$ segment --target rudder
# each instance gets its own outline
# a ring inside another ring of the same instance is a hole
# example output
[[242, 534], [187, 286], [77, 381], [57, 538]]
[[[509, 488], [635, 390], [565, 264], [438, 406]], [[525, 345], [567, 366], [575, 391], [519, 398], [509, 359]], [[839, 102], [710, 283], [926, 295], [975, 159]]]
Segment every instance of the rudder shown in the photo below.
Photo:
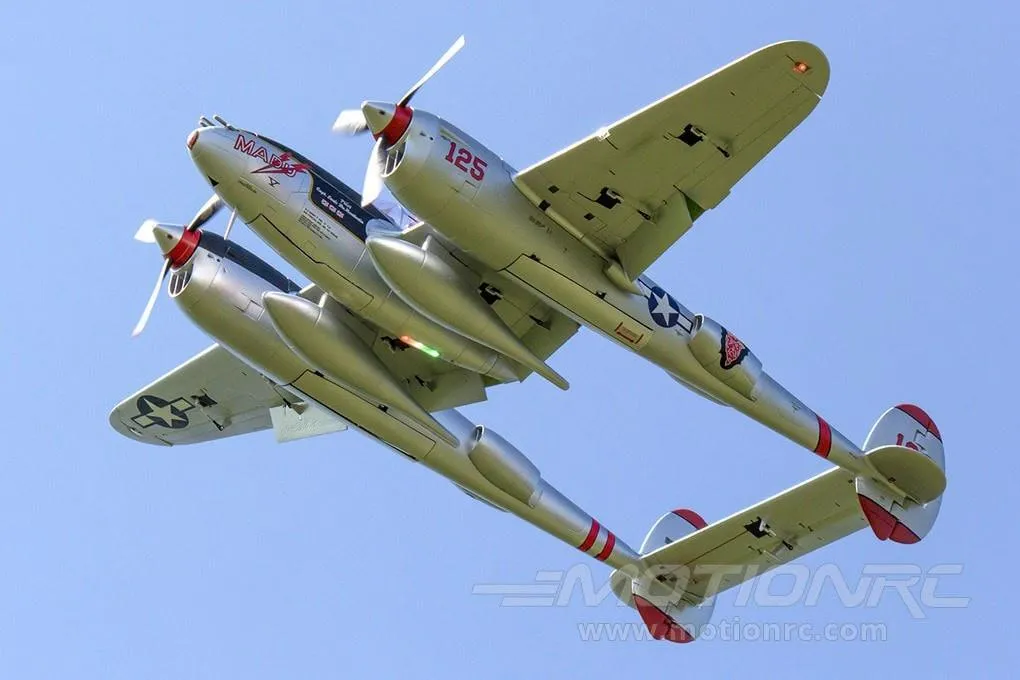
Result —
[[[893, 496], [889, 490], [870, 479], [857, 476], [856, 489], [862, 510], [877, 538], [905, 544], [916, 543], [929, 533], [937, 518], [942, 498], [941, 492], [934, 500], [921, 504], [909, 500], [903, 501]], [[934, 464], [945, 474], [945, 457], [941, 435], [933, 420], [919, 407], [909, 404], [901, 404], [886, 411], [874, 425], [865, 442], [864, 450], [878, 454], [894, 454], [888, 458], [890, 466], [895, 464], [895, 447], [903, 447], [922, 454], [929, 460], [918, 459], [930, 467]], [[899, 448], [899, 454], [910, 453]]]
[[[641, 573], [630, 581], [631, 601], [653, 638], [678, 643], [693, 642], [710, 620], [714, 609], [714, 600], [696, 603], [684, 600], [684, 584], [670, 579], [660, 579], [656, 573]], [[686, 509], [677, 509], [661, 517], [652, 527], [642, 544], [640, 554], [645, 555], [706, 526], [705, 520], [696, 512]]]

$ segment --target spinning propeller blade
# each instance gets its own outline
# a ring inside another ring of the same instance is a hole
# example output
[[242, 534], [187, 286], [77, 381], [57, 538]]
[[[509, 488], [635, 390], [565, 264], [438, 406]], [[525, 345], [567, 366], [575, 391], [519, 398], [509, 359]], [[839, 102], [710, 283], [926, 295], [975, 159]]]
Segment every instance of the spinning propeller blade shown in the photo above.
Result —
[[[171, 258], [172, 246], [182, 240], [181, 234], [187, 235], [197, 230], [206, 223], [223, 208], [222, 198], [214, 194], [205, 203], [182, 231], [181, 227], [163, 224], [153, 219], [146, 219], [134, 235], [135, 240], [145, 243], [157, 243], [156, 237], [157, 231], [166, 242], [160, 246], [164, 254], [163, 261], [157, 280], [142, 314], [132, 332], [132, 338], [137, 336], [145, 329], [153, 310], [162, 284], [173, 263]], [[224, 236], [228, 236], [236, 215], [236, 211], [233, 211]], [[193, 233], [189, 239], [193, 251], [198, 239]], [[177, 264], [182, 264], [191, 253], [187, 255], [174, 255], [182, 258]]]
[[379, 138], [374, 144], [366, 171], [362, 192], [361, 207], [367, 207], [378, 198], [383, 187], [383, 179], [382, 175], [385, 165], [386, 152], [383, 148], [384, 139]]
[[[405, 133], [412, 119], [413, 111], [408, 105], [417, 92], [451, 60], [465, 45], [465, 38], [462, 34], [416, 83], [393, 105], [367, 102], [363, 102], [361, 110], [345, 110], [340, 113], [333, 125], [333, 132], [355, 136], [369, 130], [377, 140], [371, 154], [366, 172], [362, 195], [362, 206], [367, 208], [379, 195], [383, 185], [382, 173], [385, 166], [385, 159], [389, 146], [396, 143], [400, 136]], [[371, 127], [365, 112], [367, 107], [372, 120]]]
[[422, 86], [430, 79], [465, 46], [465, 38], [462, 34], [446, 52], [405, 94], [398, 102], [397, 107], [406, 106]]
[[215, 215], [223, 206], [222, 200], [218, 195], [214, 194], [200, 209], [188, 224], [185, 229], [187, 231], [193, 231], [199, 228]]
[[164, 279], [170, 267], [171, 262], [169, 258], [164, 257], [163, 263], [154, 287], [142, 314], [132, 332], [132, 337], [138, 336], [144, 329], [148, 322], [158, 297]]
[[146, 219], [136, 232], [133, 238], [137, 241], [150, 244], [155, 242], [155, 238], [153, 234], [153, 228], [159, 224], [155, 219]]
[[351, 135], [357, 135], [368, 131], [368, 125], [364, 115], [360, 109], [343, 110], [337, 118], [333, 125], [332, 130], [336, 133]]

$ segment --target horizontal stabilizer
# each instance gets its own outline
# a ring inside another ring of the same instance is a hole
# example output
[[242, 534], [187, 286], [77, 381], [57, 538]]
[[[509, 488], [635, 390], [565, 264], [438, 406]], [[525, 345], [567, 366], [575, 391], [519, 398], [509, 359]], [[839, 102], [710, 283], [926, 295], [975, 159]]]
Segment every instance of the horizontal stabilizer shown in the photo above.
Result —
[[927, 455], [915, 449], [896, 445], [885, 445], [873, 449], [867, 452], [867, 458], [879, 473], [894, 483], [911, 497], [921, 503], [927, 503], [941, 496], [945, 489], [947, 482], [945, 473], [941, 466]]

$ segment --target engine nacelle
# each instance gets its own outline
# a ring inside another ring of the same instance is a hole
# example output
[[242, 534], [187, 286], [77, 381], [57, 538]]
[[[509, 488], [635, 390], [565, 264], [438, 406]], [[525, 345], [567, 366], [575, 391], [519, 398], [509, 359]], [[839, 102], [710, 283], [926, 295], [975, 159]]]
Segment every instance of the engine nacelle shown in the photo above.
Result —
[[756, 390], [763, 374], [762, 362], [753, 354], [745, 344], [725, 328], [709, 317], [699, 314], [695, 318], [689, 348], [696, 360], [713, 376], [742, 395], [750, 399], [756, 399]]
[[[456, 196], [461, 199], [473, 196], [486, 172], [486, 167], [475, 168], [470, 165], [458, 166], [456, 156], [447, 161], [451, 148], [457, 150], [459, 134], [443, 126], [439, 118], [425, 111], [415, 110], [407, 131], [398, 142], [388, 149], [384, 168], [383, 177], [389, 190], [419, 218], [428, 221], [443, 211], [447, 203]], [[408, 205], [404, 199], [413, 198]], [[407, 196], [403, 195], [408, 191], [412, 192]], [[487, 163], [483, 158], [479, 163]]]
[[477, 470], [492, 484], [509, 495], [533, 508], [541, 495], [542, 477], [540, 471], [530, 459], [498, 434], [479, 425], [474, 431], [468, 457]]

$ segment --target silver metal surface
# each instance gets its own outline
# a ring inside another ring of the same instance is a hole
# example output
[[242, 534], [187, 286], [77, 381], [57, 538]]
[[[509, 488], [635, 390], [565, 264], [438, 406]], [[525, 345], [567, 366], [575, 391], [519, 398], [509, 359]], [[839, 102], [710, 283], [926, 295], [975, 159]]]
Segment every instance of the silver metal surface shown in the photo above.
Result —
[[[625, 291], [606, 276], [607, 260], [577, 240], [523, 195], [511, 179], [516, 171], [485, 146], [448, 122], [416, 108], [403, 147], [403, 158], [384, 178], [389, 189], [403, 205], [448, 237], [454, 244], [516, 284], [521, 285], [567, 315], [663, 368], [677, 379], [716, 401], [733, 407], [832, 462], [859, 473], [867, 469], [861, 450], [762, 371], [753, 395], [747, 393], [744, 379], [726, 382], [693, 356], [690, 345], [696, 316], [645, 274], [636, 281], [640, 294]], [[484, 164], [485, 172], [480, 180], [448, 160], [456, 149], [467, 149], [469, 155]]]
[[452, 445], [458, 444], [456, 437], [439, 424], [411, 395], [408, 391], [366, 344], [344, 321], [341, 310], [334, 311], [299, 296], [278, 292], [267, 292], [262, 295], [262, 302], [275, 329], [293, 351], [310, 364], [337, 381], [387, 406], [401, 411]]
[[[495, 285], [523, 290], [576, 322], [593, 329], [663, 368], [679, 382], [712, 400], [733, 407], [815, 453], [853, 472], [882, 477], [863, 460], [863, 451], [758, 367], [759, 358], [749, 353], [721, 370], [742, 374], [731, 376], [709, 369], [690, 350], [697, 317], [646, 274], [634, 281], [640, 295], [613, 283], [606, 272], [613, 264], [570, 234], [523, 194], [513, 180], [514, 170], [490, 150], [452, 124], [416, 108], [404, 134], [389, 150], [384, 182], [403, 205], [439, 231], [467, 257], [490, 269]], [[480, 324], [468, 328], [461, 319], [435, 313], [445, 297], [419, 293], [422, 279], [398, 263], [377, 265], [365, 248], [366, 222], [383, 217], [360, 208], [357, 194], [337, 195], [339, 180], [328, 186], [325, 171], [265, 138], [235, 129], [203, 128], [191, 151], [197, 166], [216, 182], [215, 189], [269, 245], [354, 313], [400, 336], [406, 335], [439, 350], [444, 361], [506, 381], [516, 372], [505, 355], [534, 370], [539, 366], [513, 354], [509, 345], [498, 346]], [[384, 269], [407, 300], [392, 289], [379, 270]], [[433, 272], [432, 283], [446, 278]], [[457, 165], [461, 156], [474, 159]]]
[[214, 188], [250, 228], [287, 261], [351, 311], [392, 333], [395, 338], [409, 337], [438, 351], [442, 360], [501, 381], [517, 381], [517, 375], [508, 362], [492, 350], [459, 335], [417, 313], [388, 287], [373, 265], [365, 247], [365, 223], [372, 219], [386, 219], [378, 210], [361, 208], [358, 194], [320, 168], [298, 160], [294, 153], [252, 133], [218, 127], [200, 129], [198, 138], [191, 149], [192, 159], [205, 176], [216, 182]]
[[[289, 391], [303, 396], [374, 438], [440, 474], [486, 502], [510, 512], [572, 546], [583, 546], [587, 535], [598, 523], [542, 477], [521, 473], [533, 491], [524, 502], [517, 498], [518, 481], [503, 484], [516, 493], [510, 494], [486, 478], [469, 456], [478, 443], [476, 432], [482, 432], [487, 452], [498, 446], [500, 454], [482, 455], [487, 460], [500, 456], [503, 460], [497, 480], [515, 480], [514, 472], [528, 469], [519, 462], [527, 459], [495, 433], [484, 430], [453, 409], [434, 414], [437, 421], [460, 442], [455, 447], [396, 409], [383, 410], [356, 392], [317, 373], [277, 333], [262, 305], [264, 295], [284, 292], [250, 270], [203, 248], [201, 243], [187, 265], [173, 272], [174, 278], [185, 283], [176, 287], [173, 298], [191, 320], [236, 356]], [[587, 552], [617, 569], [636, 563], [637, 555], [628, 545], [602, 528]]]
[[413, 308], [423, 315], [448, 328], [528, 367], [561, 389], [567, 389], [569, 385], [566, 380], [539, 358], [535, 356], [477, 293], [478, 282], [469, 280], [474, 276], [461, 265], [456, 270], [441, 254], [392, 237], [372, 236], [367, 241], [368, 249], [376, 268], [390, 287]]

